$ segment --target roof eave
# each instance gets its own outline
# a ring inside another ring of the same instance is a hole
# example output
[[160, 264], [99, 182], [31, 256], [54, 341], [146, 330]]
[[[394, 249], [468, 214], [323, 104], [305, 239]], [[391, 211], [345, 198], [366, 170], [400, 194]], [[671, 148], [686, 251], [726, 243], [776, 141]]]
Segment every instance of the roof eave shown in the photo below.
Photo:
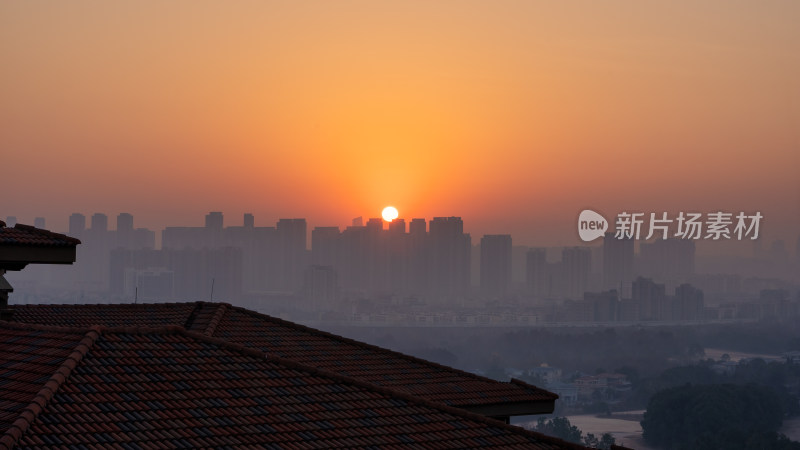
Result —
[[28, 264], [73, 264], [76, 260], [76, 246], [64, 247], [42, 247], [22, 245], [9, 245], [7, 246], [0, 246], [0, 269], [9, 270], [20, 270]]
[[504, 403], [481, 405], [453, 405], [456, 407], [474, 413], [490, 417], [510, 417], [532, 415], [549, 414], [553, 412], [555, 407], [555, 399], [550, 400], [545, 400], [524, 402]]

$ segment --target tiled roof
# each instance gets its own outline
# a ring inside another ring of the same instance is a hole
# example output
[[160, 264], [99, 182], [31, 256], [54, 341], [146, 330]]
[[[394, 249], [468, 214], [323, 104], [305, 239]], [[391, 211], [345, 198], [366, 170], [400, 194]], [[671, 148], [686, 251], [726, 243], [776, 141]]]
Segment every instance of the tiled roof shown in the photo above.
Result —
[[[25, 449], [61, 447], [66, 448], [238, 448], [245, 447], [298, 449], [309, 448], [584, 448], [475, 414], [281, 358], [178, 327], [65, 329], [0, 322], [0, 330], [20, 342], [5, 349], [12, 359], [19, 362], [16, 371], [3, 372], [0, 383], [16, 383], [19, 378], [41, 387], [0, 438], [0, 449], [15, 447]], [[40, 360], [52, 344], [54, 363], [45, 368]], [[56, 373], [45, 382], [43, 374], [50, 367]], [[7, 389], [0, 389], [0, 394], [5, 399]]]
[[80, 240], [61, 234], [27, 225], [17, 224], [12, 228], [6, 227], [4, 222], [0, 227], [0, 246], [19, 246], [54, 247], [74, 247], [81, 243]]
[[4, 327], [0, 329], [0, 381], [0, 434], [5, 433], [20, 414], [35, 398], [43, 387], [68, 357], [77, 358], [73, 353], [78, 342], [85, 337], [85, 333], [55, 329], [46, 329], [32, 325], [24, 329]]
[[559, 397], [555, 394], [517, 380], [500, 382], [414, 357], [272, 317], [237, 307], [230, 307], [215, 331], [213, 336], [259, 349], [267, 353], [377, 384], [397, 389], [435, 401], [454, 406], [469, 406], [521, 402], [533, 402], [552, 401]]
[[[110, 327], [133, 326], [165, 326], [170, 325], [185, 326], [195, 310], [202, 307], [202, 303], [159, 303], [137, 304], [107, 304], [99, 305], [95, 304], [75, 305], [60, 304], [46, 305], [12, 305], [13, 311], [12, 321], [16, 322], [68, 327], [74, 327], [87, 328], [93, 325], [100, 325]], [[216, 312], [216, 304], [211, 310]]]
[[89, 326], [95, 324], [107, 326], [146, 325], [175, 325], [263, 351], [263, 352], [405, 392], [449, 405], [461, 407], [477, 407], [502, 404], [540, 403], [551, 407], [558, 395], [517, 380], [500, 382], [396, 352], [226, 304], [199, 302], [195, 303], [122, 305], [15, 305], [11, 321], [63, 326]]

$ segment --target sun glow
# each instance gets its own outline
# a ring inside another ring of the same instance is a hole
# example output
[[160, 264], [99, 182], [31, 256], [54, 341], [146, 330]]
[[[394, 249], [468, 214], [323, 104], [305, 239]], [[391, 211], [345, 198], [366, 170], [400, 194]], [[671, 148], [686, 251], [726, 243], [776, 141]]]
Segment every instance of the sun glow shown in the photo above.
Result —
[[385, 221], [390, 222], [397, 218], [399, 215], [398, 211], [395, 207], [391, 206], [388, 206], [384, 208], [382, 212], [382, 216]]

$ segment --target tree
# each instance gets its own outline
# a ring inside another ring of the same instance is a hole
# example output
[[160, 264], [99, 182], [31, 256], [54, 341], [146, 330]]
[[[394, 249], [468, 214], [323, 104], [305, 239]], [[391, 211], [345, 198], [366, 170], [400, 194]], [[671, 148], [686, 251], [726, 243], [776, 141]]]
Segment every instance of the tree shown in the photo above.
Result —
[[704, 448], [746, 449], [753, 448], [765, 449], [782, 448], [777, 431], [781, 426], [784, 414], [783, 403], [773, 390], [767, 387], [752, 385], [740, 386], [728, 384], [688, 385], [666, 389], [658, 392], [651, 398], [642, 422], [644, 440], [652, 445], [667, 448], [699, 449]]
[[611, 446], [616, 444], [616, 440], [615, 439], [612, 435], [608, 433], [604, 433], [601, 438], [599, 444], [597, 448], [609, 450], [607, 449], [611, 449]]
[[582, 439], [582, 431], [570, 423], [566, 417], [556, 417], [549, 420], [539, 417], [535, 431], [565, 440], [570, 442], [581, 443]]
[[615, 439], [610, 433], [605, 433], [599, 438], [592, 433], [588, 433], [583, 439], [583, 445], [592, 448], [602, 449], [607, 450], [611, 448], [611, 446], [617, 444]]

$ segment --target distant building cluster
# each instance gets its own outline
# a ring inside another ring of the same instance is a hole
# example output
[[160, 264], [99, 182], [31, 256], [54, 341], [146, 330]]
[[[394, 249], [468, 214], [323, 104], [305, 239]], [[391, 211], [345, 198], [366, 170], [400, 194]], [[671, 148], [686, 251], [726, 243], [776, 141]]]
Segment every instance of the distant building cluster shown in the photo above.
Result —
[[[114, 231], [109, 228], [107, 215], [96, 213], [89, 220], [80, 212], [70, 215], [68, 234], [84, 242], [78, 249], [77, 264], [64, 270], [45, 272], [48, 268], [33, 268], [33, 279], [55, 286], [67, 286], [85, 298], [110, 296], [117, 301], [178, 300], [226, 300], [256, 308], [265, 302], [320, 314], [321, 320], [350, 321], [369, 323], [504, 325], [571, 322], [698, 321], [790, 317], [797, 314], [798, 290], [791, 280], [792, 268], [800, 267], [800, 262], [791, 262], [782, 240], [763, 251], [755, 240], [756, 263], [768, 267], [771, 278], [737, 275], [741, 268], [731, 264], [730, 273], [697, 273], [694, 240], [658, 239], [650, 242], [618, 237], [608, 231], [598, 245], [551, 248], [515, 246], [510, 234], [487, 234], [474, 242], [460, 217], [396, 219], [388, 223], [379, 218], [356, 219], [346, 228], [321, 226], [310, 229], [304, 218], [281, 218], [272, 226], [256, 226], [253, 214], [245, 214], [241, 226], [226, 226], [223, 212], [209, 212], [202, 227], [165, 227], [158, 246], [155, 231], [135, 227], [132, 214], [118, 214]], [[44, 218], [35, 221], [44, 227]]]

